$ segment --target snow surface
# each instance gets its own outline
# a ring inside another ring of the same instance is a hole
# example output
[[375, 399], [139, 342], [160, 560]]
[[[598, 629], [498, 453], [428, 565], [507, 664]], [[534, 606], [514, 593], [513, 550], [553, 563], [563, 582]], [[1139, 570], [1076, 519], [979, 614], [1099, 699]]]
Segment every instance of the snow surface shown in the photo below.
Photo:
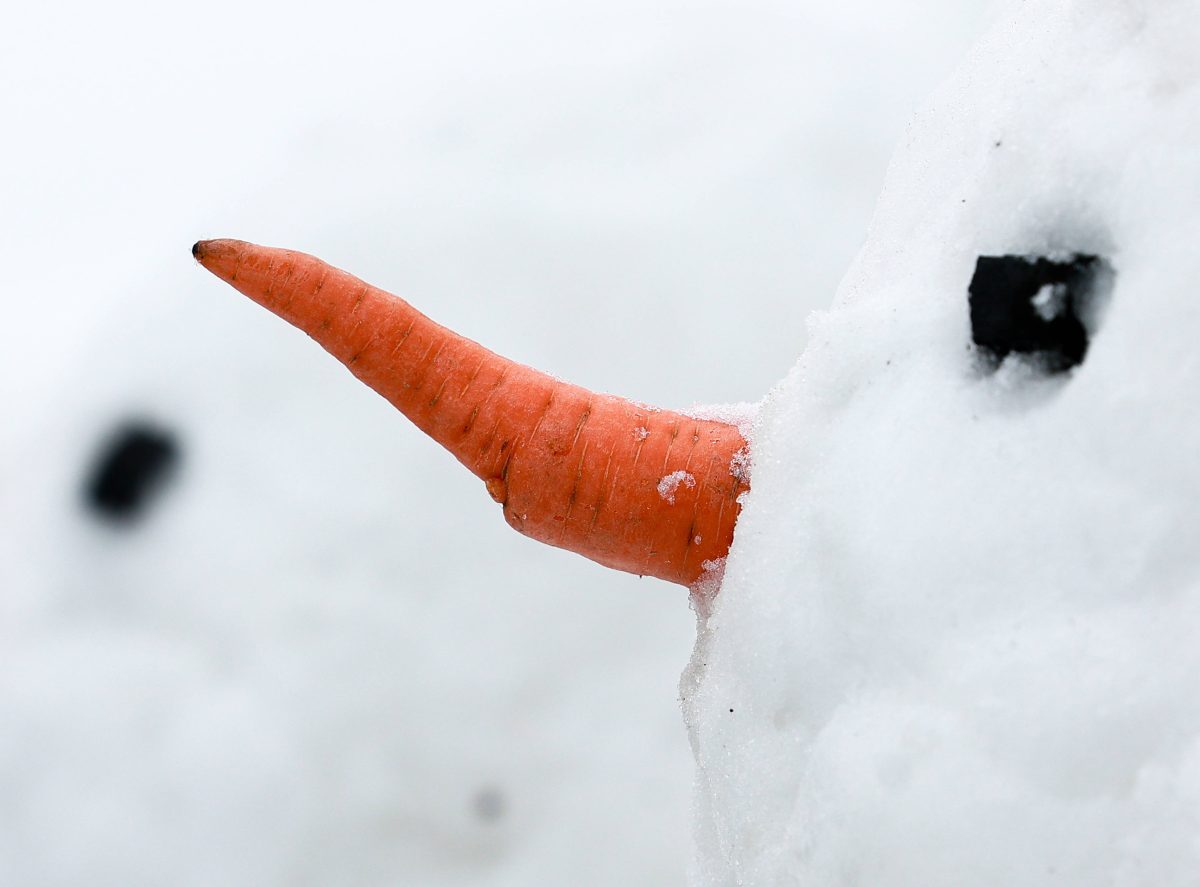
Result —
[[[699, 769], [698, 883], [764, 885], [1024, 885], [1194, 885], [1200, 866], [1200, 422], [1197, 418], [1200, 243], [1200, 6], [1169, 0], [1028, 0], [1017, 4], [917, 117], [894, 160], [868, 237], [830, 309], [813, 317], [804, 356], [764, 405], [754, 437], [754, 479], [723, 580], [684, 680], [687, 716]], [[1105, 255], [1115, 270], [1115, 284], [1085, 362], [1068, 375], [1049, 378], [1013, 359], [992, 374], [972, 354], [966, 290], [978, 255], [1065, 253]]]
[[[642, 3], [614, 0], [305, 5], [225, 0], [189, 5], [118, 1], [13, 6], [1, 31], [0, 251], [5, 319], [0, 330], [0, 800], [0, 885], [681, 884], [689, 861], [693, 766], [677, 704], [678, 674], [692, 644], [694, 620], [679, 589], [614, 573], [512, 534], [476, 480], [307, 341], [196, 268], [187, 249], [198, 236], [236, 236], [310, 251], [407, 296], [437, 319], [505, 353], [572, 381], [665, 405], [756, 399], [794, 363], [804, 341], [803, 316], [828, 300], [860, 242], [891, 151], [913, 106], [959, 58], [979, 22], [981, 1]], [[99, 523], [80, 507], [79, 486], [99, 441], [127, 416], [145, 416], [178, 433], [183, 460], [174, 482], [128, 531]]]

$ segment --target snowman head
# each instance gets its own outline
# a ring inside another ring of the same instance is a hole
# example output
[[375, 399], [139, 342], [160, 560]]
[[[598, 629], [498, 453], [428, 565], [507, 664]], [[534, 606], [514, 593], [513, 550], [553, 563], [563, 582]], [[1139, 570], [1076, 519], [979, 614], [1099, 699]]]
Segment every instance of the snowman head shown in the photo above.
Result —
[[1200, 425], [1190, 404], [1200, 386], [1200, 305], [1190, 292], [1200, 273], [1195, 185], [1200, 181], [1200, 68], [1192, 48], [1200, 34], [1200, 13], [1183, 3], [1017, 3], [914, 122], [891, 168], [868, 239], [830, 310], [813, 318], [809, 350], [764, 405], [754, 443], [756, 473], [714, 612], [704, 627], [684, 690], [701, 780], [700, 842], [705, 883], [1186, 884], [1200, 865], [1195, 839], [1200, 788], [1200, 661], [1194, 640], [1200, 630], [1200, 471]]

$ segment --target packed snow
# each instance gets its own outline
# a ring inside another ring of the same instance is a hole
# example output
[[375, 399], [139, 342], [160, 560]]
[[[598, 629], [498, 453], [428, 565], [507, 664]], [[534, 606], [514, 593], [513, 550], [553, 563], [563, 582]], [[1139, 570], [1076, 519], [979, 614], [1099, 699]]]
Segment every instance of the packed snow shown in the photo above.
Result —
[[[697, 883], [892, 887], [1052, 885], [1193, 886], [1200, 869], [1200, 421], [1197, 417], [1200, 243], [1200, 6], [1168, 0], [1027, 0], [1016, 4], [916, 118], [891, 165], [870, 233], [830, 309], [813, 316], [801, 361], [765, 401], [753, 436], [754, 476], [720, 591], [708, 610], [683, 687], [699, 778]], [[1013, 353], [995, 367], [973, 349], [967, 291], [980, 256], [1102, 256], [1115, 274], [1082, 364], [1064, 372]]]

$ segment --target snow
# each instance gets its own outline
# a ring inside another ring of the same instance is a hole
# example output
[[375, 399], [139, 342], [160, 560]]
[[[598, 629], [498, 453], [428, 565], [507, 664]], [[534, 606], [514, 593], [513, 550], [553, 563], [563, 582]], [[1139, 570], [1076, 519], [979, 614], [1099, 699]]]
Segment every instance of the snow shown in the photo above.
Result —
[[[701, 619], [697, 647], [681, 687], [699, 774], [696, 883], [863, 885], [1186, 885], [1200, 872], [1200, 592], [1200, 421], [1193, 406], [1200, 383], [1200, 304], [1192, 293], [1200, 271], [1195, 183], [1200, 181], [1200, 8], [1167, 0], [1028, 0], [1011, 4], [997, 26], [916, 117], [890, 167], [868, 239], [828, 310], [814, 315], [801, 361], [764, 402], [753, 437], [754, 475], [720, 592]], [[978, 256], [1105, 256], [1114, 270], [1111, 294], [1082, 365], [1062, 375], [1014, 354], [995, 371], [974, 357], [966, 293]]]
[[1037, 313], [1042, 319], [1049, 321], [1061, 315], [1066, 307], [1066, 287], [1061, 284], [1047, 284], [1040, 289], [1032, 301]]
[[657, 488], [659, 496], [670, 504], [675, 504], [675, 493], [681, 485], [689, 489], [694, 488], [696, 484], [695, 476], [684, 470], [678, 470], [660, 478]]
[[[731, 458], [729, 469], [732, 476], [743, 483], [749, 483], [751, 479], [753, 461], [749, 445], [738, 450]], [[739, 495], [739, 503], [748, 494], [744, 493]]]

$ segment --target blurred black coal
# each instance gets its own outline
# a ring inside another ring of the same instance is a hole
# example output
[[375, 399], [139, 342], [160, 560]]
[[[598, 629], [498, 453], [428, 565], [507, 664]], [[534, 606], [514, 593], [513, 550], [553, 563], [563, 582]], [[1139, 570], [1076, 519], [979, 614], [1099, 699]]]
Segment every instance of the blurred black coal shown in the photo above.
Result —
[[488, 787], [480, 790], [475, 796], [473, 804], [476, 815], [485, 822], [495, 822], [503, 816], [506, 806], [504, 794], [498, 789], [493, 787]]
[[172, 433], [140, 421], [127, 421], [120, 424], [101, 446], [88, 472], [83, 491], [85, 504], [94, 513], [103, 518], [126, 524], [141, 516], [153, 501], [179, 460], [179, 447]]

